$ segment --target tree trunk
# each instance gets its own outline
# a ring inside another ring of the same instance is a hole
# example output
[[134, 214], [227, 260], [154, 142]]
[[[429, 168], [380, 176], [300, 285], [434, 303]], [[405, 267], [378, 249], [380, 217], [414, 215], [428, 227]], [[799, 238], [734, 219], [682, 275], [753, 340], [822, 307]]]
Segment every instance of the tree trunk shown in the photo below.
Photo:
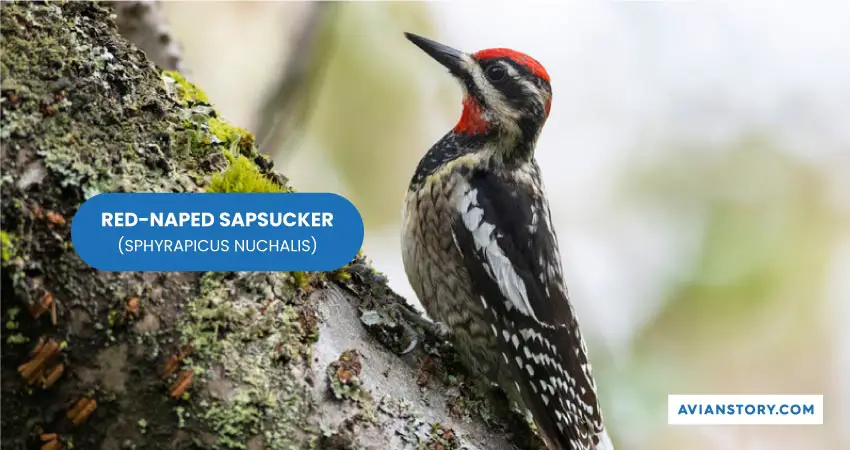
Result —
[[[174, 72], [161, 72], [118, 33], [109, 8], [83, 2], [3, 3], [2, 19], [2, 255], [2, 448], [7, 449], [301, 449], [369, 449], [530, 448], [539, 444], [523, 421], [471, 393], [449, 347], [425, 340], [404, 357], [393, 351], [409, 346], [412, 334], [391, 317], [385, 305], [405, 302], [387, 287], [386, 280], [361, 257], [335, 273], [109, 273], [92, 270], [77, 257], [70, 240], [70, 221], [84, 199], [102, 192], [189, 192], [207, 190], [217, 173], [241, 186], [284, 186], [288, 183], [256, 149], [250, 134], [221, 120], [201, 91]], [[251, 164], [232, 164], [227, 152], [239, 153]]]

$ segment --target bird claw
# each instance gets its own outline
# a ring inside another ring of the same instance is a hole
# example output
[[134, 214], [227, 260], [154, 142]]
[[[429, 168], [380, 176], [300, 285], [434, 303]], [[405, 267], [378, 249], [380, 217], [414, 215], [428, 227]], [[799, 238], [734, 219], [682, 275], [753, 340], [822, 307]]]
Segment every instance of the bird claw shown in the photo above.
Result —
[[[402, 325], [412, 337], [411, 342], [400, 354], [405, 355], [415, 350], [421, 338], [431, 335], [435, 340], [442, 341], [450, 340], [452, 333], [450, 328], [445, 324], [441, 322], [432, 321], [401, 304], [395, 303], [391, 305], [391, 309], [400, 314], [402, 321]], [[420, 328], [422, 332], [415, 329], [414, 326]]]
[[418, 338], [415, 336], [413, 336], [410, 341], [407, 347], [397, 353], [400, 356], [404, 356], [414, 351], [418, 345]]
[[445, 323], [441, 322], [429, 322], [428, 327], [429, 327], [428, 331], [435, 336], [438, 340], [443, 341], [450, 340], [452, 336], [452, 332], [450, 328]]

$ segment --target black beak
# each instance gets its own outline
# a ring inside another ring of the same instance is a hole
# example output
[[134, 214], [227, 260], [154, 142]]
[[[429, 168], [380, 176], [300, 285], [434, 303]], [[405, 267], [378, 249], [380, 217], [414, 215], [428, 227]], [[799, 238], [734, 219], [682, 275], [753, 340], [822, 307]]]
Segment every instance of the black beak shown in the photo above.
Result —
[[406, 32], [405, 37], [445, 67], [454, 75], [459, 77], [465, 72], [462, 67], [463, 59], [463, 52], [423, 37], [410, 33]]

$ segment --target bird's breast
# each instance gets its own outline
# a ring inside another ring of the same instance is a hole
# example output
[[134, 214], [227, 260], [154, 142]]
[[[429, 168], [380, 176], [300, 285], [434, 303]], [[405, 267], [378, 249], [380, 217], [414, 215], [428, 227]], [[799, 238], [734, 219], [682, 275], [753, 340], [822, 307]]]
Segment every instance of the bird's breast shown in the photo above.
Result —
[[501, 362], [495, 339], [484, 315], [485, 311], [481, 296], [476, 292], [459, 250], [454, 243], [452, 225], [458, 217], [456, 204], [464, 193], [465, 182], [460, 175], [439, 187], [426, 184], [421, 188], [407, 193], [404, 202], [402, 241], [404, 267], [411, 286], [429, 317], [448, 326], [453, 331], [453, 341], [461, 357], [472, 371], [480, 373], [482, 379], [496, 381]]
[[457, 205], [465, 182], [458, 174], [445, 178], [427, 180], [419, 189], [408, 191], [404, 201], [402, 235], [403, 263], [411, 285], [429, 316], [450, 326], [465, 321], [465, 317], [456, 316], [469, 306], [465, 304], [472, 298], [471, 281], [460, 254], [454, 242], [452, 227], [458, 216]]

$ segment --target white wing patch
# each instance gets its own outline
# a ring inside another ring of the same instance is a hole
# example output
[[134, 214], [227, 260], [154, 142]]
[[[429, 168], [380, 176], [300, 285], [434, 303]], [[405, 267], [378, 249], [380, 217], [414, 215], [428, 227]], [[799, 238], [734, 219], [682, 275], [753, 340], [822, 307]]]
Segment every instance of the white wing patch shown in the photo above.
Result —
[[537, 232], [538, 227], [539, 213], [535, 206], [531, 205], [531, 222], [528, 227], [529, 233], [533, 234]]
[[[595, 384], [589, 363], [581, 363], [574, 373], [568, 371], [561, 361], [557, 347], [550, 341], [557, 333], [570, 332], [577, 341], [576, 357], [587, 353], [586, 345], [578, 329], [570, 330], [567, 324], [545, 322], [538, 319], [530, 303], [526, 284], [517, 272], [513, 264], [499, 244], [500, 234], [495, 225], [486, 220], [485, 212], [478, 199], [479, 191], [462, 181], [454, 200], [463, 225], [470, 234], [474, 248], [482, 258], [480, 262], [488, 275], [497, 285], [504, 298], [505, 306], [508, 311], [515, 310], [534, 320], [537, 324], [518, 328], [512, 323], [506, 330], [490, 325], [495, 336], [517, 350], [517, 354], [502, 353], [505, 363], [516, 366], [529, 377], [527, 387], [537, 395], [545, 406], [553, 409], [556, 425], [563, 432], [568, 429], [574, 430], [581, 439], [570, 441], [572, 450], [614, 450], [611, 439], [600, 423], [591, 419], [597, 415], [597, 404], [588, 404], [583, 399], [588, 390], [595, 391]], [[539, 278], [549, 297], [549, 281], [561, 279], [560, 261], [548, 206], [544, 201], [542, 207], [532, 208], [528, 231], [533, 234], [540, 231], [541, 226], [545, 226], [553, 234], [554, 254], [549, 262], [541, 255]], [[568, 298], [563, 282], [552, 288], [559, 289], [562, 296]], [[496, 313], [496, 309], [489, 307], [485, 298], [481, 298], [484, 309]], [[595, 433], [600, 443], [595, 448], [590, 437]], [[570, 308], [570, 313], [575, 316], [572, 306], [568, 303], [563, 307]], [[457, 236], [453, 234], [454, 243], [459, 249]], [[537, 169], [532, 166], [525, 170], [530, 173]]]
[[458, 209], [465, 227], [472, 235], [476, 249], [484, 255], [484, 262], [487, 272], [497, 284], [501, 292], [508, 301], [505, 305], [510, 309], [515, 309], [528, 316], [537, 320], [529, 301], [525, 284], [516, 271], [512, 263], [498, 244], [497, 237], [494, 233], [495, 229], [494, 225], [483, 220], [484, 216], [484, 211], [479, 205], [477, 197], [479, 191], [470, 188], [466, 191], [457, 204]]

